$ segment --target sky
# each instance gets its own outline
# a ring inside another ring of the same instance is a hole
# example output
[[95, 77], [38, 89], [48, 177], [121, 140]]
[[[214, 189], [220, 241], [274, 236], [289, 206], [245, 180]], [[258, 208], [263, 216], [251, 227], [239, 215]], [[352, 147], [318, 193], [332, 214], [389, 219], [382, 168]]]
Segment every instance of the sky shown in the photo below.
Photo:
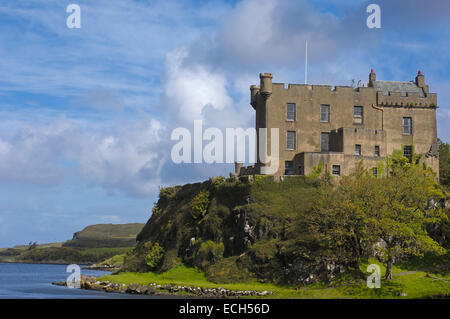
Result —
[[[1, 0], [0, 8], [0, 248], [34, 241], [42, 243], [70, 240], [73, 233], [91, 224], [110, 223], [147, 222], [161, 187], [200, 181], [219, 175], [227, 176], [233, 169], [233, 164], [174, 164], [169, 154], [175, 142], [170, 140], [171, 131], [179, 126], [192, 129], [194, 120], [202, 120], [204, 127], [254, 127], [254, 112], [249, 103], [249, 85], [259, 83], [259, 72], [272, 72], [276, 83], [304, 83], [305, 41], [308, 41], [308, 82], [313, 84], [350, 85], [352, 80], [367, 83], [370, 69], [374, 68], [378, 80], [411, 81], [420, 69], [431, 91], [438, 93], [438, 137], [450, 143], [450, 1], [392, 0], [361, 1], [357, 0], [244, 0], [240, 1], [166, 0]], [[366, 8], [372, 2], [381, 7], [381, 29], [368, 29]], [[66, 7], [73, 2], [81, 7], [81, 28], [68, 29]]]

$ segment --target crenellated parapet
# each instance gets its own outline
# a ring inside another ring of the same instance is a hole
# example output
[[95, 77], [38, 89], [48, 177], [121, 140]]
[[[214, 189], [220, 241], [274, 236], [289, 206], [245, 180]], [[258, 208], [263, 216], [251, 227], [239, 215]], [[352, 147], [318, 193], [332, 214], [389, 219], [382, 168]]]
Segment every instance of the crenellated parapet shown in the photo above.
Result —
[[405, 93], [404, 95], [400, 92], [390, 92], [386, 95], [382, 92], [377, 92], [377, 106], [385, 106], [412, 107], [437, 107], [437, 93], [429, 93], [422, 96], [418, 93]]
[[372, 68], [372, 70], [369, 76], [369, 87], [376, 89], [377, 104], [378, 106], [397, 107], [417, 107], [421, 108], [426, 107], [437, 107], [437, 94], [433, 93], [429, 93], [429, 86], [426, 85], [424, 76], [421, 71], [419, 71], [414, 81], [406, 82], [376, 81], [376, 76]]

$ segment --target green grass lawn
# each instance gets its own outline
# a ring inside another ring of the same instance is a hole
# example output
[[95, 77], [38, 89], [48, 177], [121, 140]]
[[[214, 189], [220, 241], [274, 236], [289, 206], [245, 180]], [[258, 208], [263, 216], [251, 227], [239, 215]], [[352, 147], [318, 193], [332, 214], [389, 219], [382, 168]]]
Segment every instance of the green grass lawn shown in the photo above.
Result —
[[125, 256], [125, 254], [118, 254], [99, 263], [96, 265], [114, 265], [119, 266], [123, 265], [124, 260]]
[[81, 254], [94, 254], [98, 255], [103, 254], [108, 254], [117, 255], [126, 253], [129, 250], [133, 249], [133, 247], [117, 247], [113, 248], [105, 247], [102, 247], [98, 248], [86, 248], [80, 249]]
[[[261, 291], [268, 290], [274, 293], [270, 298], [391, 298], [423, 298], [437, 296], [450, 296], [450, 279], [450, 275], [432, 274], [432, 276], [445, 279], [449, 281], [437, 280], [433, 278], [427, 277], [425, 272], [419, 271], [410, 274], [398, 275], [411, 270], [394, 266], [393, 273], [394, 275], [392, 281], [381, 280], [381, 288], [377, 288], [369, 289], [364, 280], [350, 282], [341, 278], [329, 285], [320, 284], [316, 284], [298, 288], [286, 286], [278, 286], [273, 284], [254, 282], [227, 284], [219, 284], [208, 281], [203, 273], [197, 269], [185, 267], [184, 265], [180, 265], [164, 273], [122, 273], [114, 275], [101, 276], [100, 280], [108, 280], [113, 282], [129, 284], [133, 283], [144, 284], [155, 283], [163, 285], [173, 284], [186, 286], [210, 288], [222, 287], [227, 289], [238, 290], [252, 290]], [[374, 260], [370, 260], [370, 263], [377, 263], [380, 267], [384, 276], [385, 267]], [[365, 273], [368, 263], [361, 264], [361, 268]], [[400, 293], [406, 293], [406, 296], [400, 296]]]

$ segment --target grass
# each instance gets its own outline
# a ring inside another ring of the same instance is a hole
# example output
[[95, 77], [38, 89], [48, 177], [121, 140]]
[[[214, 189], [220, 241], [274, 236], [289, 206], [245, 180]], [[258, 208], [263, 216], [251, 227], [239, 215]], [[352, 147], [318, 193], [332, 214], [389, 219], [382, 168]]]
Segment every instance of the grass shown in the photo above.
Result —
[[[208, 281], [203, 273], [197, 269], [180, 265], [164, 273], [124, 273], [102, 276], [98, 280], [108, 280], [117, 283], [129, 284], [134, 283], [143, 284], [156, 283], [162, 285], [168, 285], [172, 284], [195, 287], [214, 288], [220, 287], [233, 290], [250, 290], [261, 291], [268, 290], [274, 293], [270, 298], [339, 298], [385, 299], [400, 298], [427, 298], [435, 296], [450, 296], [450, 281], [438, 280], [431, 277], [427, 277], [427, 273], [419, 270], [413, 273], [401, 275], [410, 270], [394, 266], [393, 271], [394, 277], [391, 281], [381, 280], [381, 289], [369, 289], [363, 280], [350, 282], [347, 278], [338, 278], [332, 283], [328, 285], [322, 284], [316, 284], [298, 288], [290, 286], [280, 286], [268, 283], [252, 282], [225, 284], [219, 284]], [[432, 276], [450, 280], [450, 275], [432, 274]], [[373, 259], [368, 262], [379, 264], [383, 275], [385, 270], [384, 266]], [[368, 263], [361, 264], [361, 270], [365, 273]], [[406, 293], [406, 296], [401, 296], [400, 293]]]
[[114, 265], [119, 266], [123, 265], [124, 260], [125, 256], [125, 254], [120, 254], [116, 255], [103, 261], [97, 265]]
[[136, 236], [140, 232], [144, 225], [140, 223], [132, 223], [128, 224], [101, 224], [91, 225], [76, 233], [75, 238], [64, 243], [64, 246], [69, 247], [87, 248], [92, 247], [124, 247], [134, 245]]
[[80, 249], [81, 254], [96, 254], [94, 255], [106, 254], [117, 255], [126, 253], [129, 250], [133, 249], [135, 247], [111, 247], [113, 248], [105, 247], [101, 247], [99, 248], [88, 248]]

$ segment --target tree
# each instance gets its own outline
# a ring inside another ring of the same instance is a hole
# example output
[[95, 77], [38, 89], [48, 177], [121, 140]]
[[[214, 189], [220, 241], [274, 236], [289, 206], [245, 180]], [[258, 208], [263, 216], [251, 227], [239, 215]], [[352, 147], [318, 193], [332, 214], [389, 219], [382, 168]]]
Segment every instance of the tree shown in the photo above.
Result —
[[373, 234], [380, 239], [382, 244], [378, 246], [381, 258], [386, 264], [385, 279], [392, 279], [392, 266], [399, 259], [406, 256], [423, 256], [424, 252], [445, 253], [444, 249], [430, 237], [426, 230], [426, 224], [438, 222], [446, 217], [439, 205], [434, 205], [444, 196], [440, 187], [436, 181], [434, 172], [420, 161], [420, 155], [414, 153], [411, 159], [404, 157], [400, 151], [396, 150], [387, 160], [388, 173], [385, 177], [374, 179], [372, 183], [372, 200], [366, 203], [368, 216], [367, 223]]
[[426, 252], [444, 253], [445, 249], [430, 237], [426, 229], [428, 223], [436, 223], [447, 218], [438, 203], [444, 196], [440, 186], [436, 181], [434, 172], [420, 161], [420, 156], [414, 153], [411, 159], [404, 157], [400, 150], [395, 150], [393, 155], [387, 158], [383, 174], [375, 177], [368, 173], [361, 163], [351, 176], [343, 177], [336, 187], [329, 185], [322, 185], [311, 216], [310, 228], [313, 233], [319, 234], [336, 256], [340, 255], [340, 261], [346, 261], [358, 268], [361, 255], [367, 255], [375, 249], [379, 258], [386, 264], [386, 279], [392, 279], [392, 267], [395, 262], [404, 257], [413, 255], [421, 256]]
[[449, 144], [438, 139], [439, 147], [439, 172], [440, 182], [441, 184], [449, 186], [450, 184], [450, 146]]
[[361, 257], [375, 241], [368, 223], [368, 208], [367, 204], [373, 199], [373, 190], [371, 186], [373, 179], [364, 168], [362, 161], [352, 175], [343, 177], [336, 187], [329, 183], [322, 183], [313, 206], [313, 214], [310, 214], [310, 232], [321, 237], [321, 241], [325, 241], [330, 250], [334, 252], [334, 256], [341, 262], [345, 262], [357, 270], [359, 270]]

